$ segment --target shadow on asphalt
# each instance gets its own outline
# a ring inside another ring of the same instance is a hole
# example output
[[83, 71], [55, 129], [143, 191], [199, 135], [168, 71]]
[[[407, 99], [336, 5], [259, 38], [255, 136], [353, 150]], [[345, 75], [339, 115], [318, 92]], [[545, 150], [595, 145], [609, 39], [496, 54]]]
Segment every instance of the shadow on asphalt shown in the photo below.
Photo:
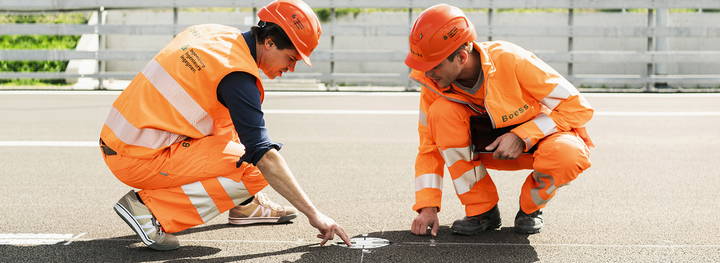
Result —
[[[512, 228], [505, 227], [497, 231], [491, 231], [475, 236], [461, 236], [452, 234], [448, 226], [442, 226], [437, 237], [412, 235], [408, 230], [376, 232], [368, 233], [367, 237], [375, 237], [389, 240], [391, 244], [384, 247], [365, 250], [348, 248], [332, 245], [320, 248], [318, 244], [303, 245], [277, 251], [213, 258], [212, 255], [219, 253], [222, 249], [213, 247], [199, 246], [184, 246], [174, 251], [156, 251], [148, 248], [137, 241], [135, 235], [85, 241], [75, 241], [66, 246], [62, 243], [51, 245], [24, 246], [0, 245], [0, 253], [3, 262], [37, 262], [60, 261], [68, 262], [91, 261], [103, 261], [142, 262], [155, 261], [178, 262], [231, 262], [248, 260], [259, 261], [273, 261], [269, 257], [291, 254], [300, 254], [300, 258], [294, 262], [362, 262], [390, 262], [535, 262], [539, 260], [535, 249], [529, 244], [528, 235], [519, 234], [512, 231]], [[219, 224], [190, 229], [176, 234], [180, 235], [238, 226]]]
[[219, 253], [221, 249], [212, 247], [200, 246], [184, 246], [174, 251], [157, 251], [144, 246], [137, 240], [137, 236], [134, 235], [130, 236], [124, 236], [107, 239], [100, 239], [85, 241], [75, 241], [67, 245], [62, 242], [50, 245], [21, 246], [7, 245], [0, 245], [0, 261], [5, 262], [134, 262], [165, 261], [185, 258], [204, 257]]
[[[299, 246], [278, 251], [203, 259], [180, 259], [168, 262], [231, 262], [248, 260], [261, 261], [272, 261], [262, 258], [290, 254], [301, 254], [299, 259], [292, 262], [362, 262], [379, 262], [534, 262], [539, 261], [538, 256], [534, 248], [529, 244], [528, 235], [515, 233], [511, 228], [505, 227], [497, 231], [491, 231], [475, 236], [461, 236], [452, 234], [448, 226], [442, 226], [437, 237], [421, 236], [412, 235], [408, 230], [376, 232], [368, 233], [367, 236], [387, 239], [392, 242], [388, 246], [369, 250], [351, 249], [338, 246], [320, 247], [316, 244]], [[222, 228], [224, 226], [217, 225], [204, 227], [212, 229]]]

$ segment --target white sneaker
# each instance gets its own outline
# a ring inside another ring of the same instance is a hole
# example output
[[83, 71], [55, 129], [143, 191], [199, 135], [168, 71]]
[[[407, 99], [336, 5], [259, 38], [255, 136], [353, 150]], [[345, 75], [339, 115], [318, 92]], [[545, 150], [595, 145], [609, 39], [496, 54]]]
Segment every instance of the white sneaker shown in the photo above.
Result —
[[137, 197], [135, 192], [131, 190], [116, 203], [114, 207], [115, 212], [132, 228], [141, 239], [144, 244], [153, 249], [158, 250], [173, 250], [179, 248], [179, 243], [177, 238], [173, 235], [165, 233], [162, 229], [159, 223], [154, 217], [145, 205], [141, 203]]

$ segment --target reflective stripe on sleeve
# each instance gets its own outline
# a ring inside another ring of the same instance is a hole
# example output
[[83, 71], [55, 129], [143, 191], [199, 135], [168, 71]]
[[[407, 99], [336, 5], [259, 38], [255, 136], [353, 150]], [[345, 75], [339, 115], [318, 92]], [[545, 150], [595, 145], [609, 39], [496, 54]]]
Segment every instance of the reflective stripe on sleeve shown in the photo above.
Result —
[[427, 117], [425, 113], [421, 109], [419, 112], [419, 121], [420, 125], [425, 126], [427, 127], [428, 125], [427, 121]]
[[468, 145], [468, 147], [454, 148], [450, 148], [443, 150], [442, 151], [442, 155], [445, 161], [447, 167], [453, 166], [452, 165], [456, 162], [462, 160], [467, 161], [471, 161], [471, 149]]
[[192, 205], [196, 208], [197, 212], [205, 224], [215, 217], [220, 214], [220, 213], [214, 202], [205, 189], [201, 182], [196, 182], [194, 183], [188, 184], [181, 186], [182, 189], [191, 201]]
[[204, 135], [209, 135], [213, 127], [213, 121], [211, 117], [185, 90], [154, 58], [145, 67], [141, 72], [163, 96], [190, 124]]
[[157, 149], [163, 147], [168, 146], [185, 138], [184, 136], [156, 129], [146, 128], [139, 129], [127, 121], [127, 119], [114, 107], [112, 107], [105, 123], [113, 132], [117, 138], [126, 144], [131, 145], [140, 146], [153, 149]]
[[550, 117], [543, 113], [542, 113], [535, 117], [533, 121], [542, 132], [543, 132], [544, 136], [547, 136], [553, 133], [557, 132], [557, 127], [554, 121]]
[[249, 198], [250, 198], [250, 194], [245, 186], [242, 182], [237, 182], [231, 179], [224, 177], [217, 177], [217, 178], [227, 194], [232, 200], [235, 205], [238, 205]]
[[571, 96], [579, 94], [579, 91], [568, 81], [564, 78], [559, 77], [559, 78], [548, 79], [545, 83], [556, 84], [555, 88], [544, 98], [540, 102], [551, 110], [555, 108], [564, 100]]
[[440, 175], [436, 174], [425, 174], [415, 177], [415, 181], [416, 191], [419, 191], [423, 189], [430, 188], [434, 188], [442, 190], [443, 179]]
[[476, 183], [481, 180], [487, 175], [487, 171], [485, 167], [481, 164], [467, 171], [461, 176], [453, 180], [453, 182], [457, 195], [461, 195], [471, 190]]

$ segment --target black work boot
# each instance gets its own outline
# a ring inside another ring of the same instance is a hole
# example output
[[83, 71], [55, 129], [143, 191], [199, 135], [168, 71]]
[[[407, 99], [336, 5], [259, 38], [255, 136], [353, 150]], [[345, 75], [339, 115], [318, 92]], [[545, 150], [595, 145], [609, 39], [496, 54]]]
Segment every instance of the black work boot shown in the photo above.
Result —
[[542, 211], [538, 210], [530, 214], [526, 214], [520, 209], [517, 214], [515, 220], [515, 226], [514, 228], [516, 232], [524, 234], [532, 234], [539, 233], [543, 225]]
[[466, 235], [475, 235], [485, 231], [499, 228], [501, 225], [501, 220], [498, 208], [495, 206], [490, 210], [486, 212], [479, 215], [467, 217], [467, 216], [462, 219], [456, 220], [452, 225], [451, 229], [455, 234]]

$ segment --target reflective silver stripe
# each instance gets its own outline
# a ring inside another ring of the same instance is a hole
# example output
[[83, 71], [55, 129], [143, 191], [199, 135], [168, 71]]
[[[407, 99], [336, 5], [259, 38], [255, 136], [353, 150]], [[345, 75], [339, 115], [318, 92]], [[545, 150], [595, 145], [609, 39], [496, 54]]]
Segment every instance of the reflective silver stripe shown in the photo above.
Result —
[[446, 166], [448, 167], [452, 166], [455, 162], [460, 161], [460, 160], [471, 161], [471, 149], [468, 145], [468, 147], [456, 148], [449, 148], [442, 151], [442, 155], [445, 160]]
[[453, 182], [457, 195], [463, 194], [471, 190], [477, 182], [483, 179], [487, 175], [487, 171], [485, 167], [481, 164], [465, 172], [462, 176], [457, 178], [453, 180]]
[[249, 192], [242, 182], [237, 182], [231, 179], [224, 177], [217, 177], [217, 178], [227, 194], [229, 195], [235, 205], [237, 205], [250, 198]]
[[215, 217], [220, 214], [220, 213], [214, 202], [200, 182], [194, 182], [196, 183], [187, 184], [180, 187], [188, 197], [202, 219], [204, 223], [208, 222]]
[[554, 121], [550, 117], [543, 113], [542, 113], [535, 117], [533, 121], [537, 126], [543, 133], [546, 136], [553, 133], [557, 132], [557, 127]]
[[419, 112], [419, 123], [423, 126], [428, 126], [426, 113], [421, 110]]
[[436, 174], [424, 174], [419, 176], [415, 177], [415, 183], [416, 191], [419, 191], [428, 188], [434, 188], [442, 190], [443, 179], [440, 175]]
[[153, 59], [147, 64], [142, 73], [148, 80], [183, 117], [199, 131], [205, 135], [209, 135], [212, 131], [213, 121], [209, 115], [180, 85], [157, 61]]
[[141, 146], [147, 148], [156, 149], [170, 145], [183, 139], [186, 137], [180, 135], [161, 130], [146, 128], [139, 129], [127, 121], [123, 115], [113, 106], [105, 123], [121, 141], [129, 145]]
[[571, 96], [579, 94], [579, 91], [568, 81], [564, 78], [560, 77], [547, 80], [545, 83], [556, 84], [555, 88], [543, 99], [540, 102], [552, 110], [561, 102]]
[[543, 199], [540, 195], [538, 191], [545, 189], [547, 186], [546, 181], [542, 180], [547, 178], [550, 187], [545, 191], [546, 195], [551, 195], [557, 188], [555, 185], [553, 177], [549, 175], [534, 171], [533, 173], [533, 177], [538, 184], [536, 188], [531, 189], [530, 192], [532, 199], [535, 204], [539, 206], [545, 204], [548, 200]]

